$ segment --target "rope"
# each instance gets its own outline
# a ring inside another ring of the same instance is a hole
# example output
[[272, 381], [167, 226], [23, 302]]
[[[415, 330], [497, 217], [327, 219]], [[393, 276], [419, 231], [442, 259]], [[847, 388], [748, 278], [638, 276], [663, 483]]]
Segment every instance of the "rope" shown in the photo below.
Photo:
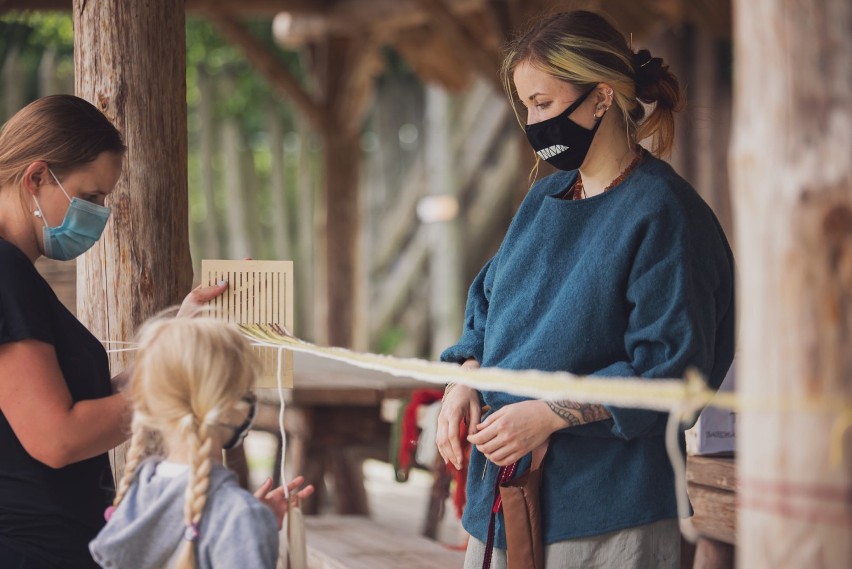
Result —
[[[708, 387], [698, 371], [688, 370], [685, 379], [629, 378], [605, 378], [578, 376], [565, 372], [545, 372], [533, 370], [509, 370], [497, 368], [464, 369], [453, 364], [351, 351], [343, 348], [322, 347], [295, 338], [286, 330], [275, 324], [238, 324], [242, 331], [255, 345], [276, 350], [278, 359], [277, 381], [280, 402], [279, 425], [282, 441], [281, 479], [288, 502], [290, 498], [284, 474], [284, 455], [286, 451], [286, 434], [284, 428], [283, 358], [285, 350], [309, 354], [401, 378], [408, 378], [441, 385], [451, 382], [469, 386], [478, 390], [499, 391], [535, 399], [555, 401], [563, 400], [646, 409], [669, 413], [665, 436], [666, 449], [675, 475], [677, 504], [683, 535], [694, 542], [697, 533], [689, 517], [689, 504], [686, 488], [685, 465], [679, 443], [680, 427], [708, 404], [733, 411], [774, 412], [789, 410], [801, 413], [837, 413], [829, 437], [829, 463], [836, 468], [843, 463], [845, 436], [852, 427], [852, 402], [842, 397], [776, 396], [761, 394], [747, 396], [735, 393], [717, 393]], [[131, 344], [127, 342], [106, 342], [105, 344]], [[134, 346], [115, 351], [133, 351]]]

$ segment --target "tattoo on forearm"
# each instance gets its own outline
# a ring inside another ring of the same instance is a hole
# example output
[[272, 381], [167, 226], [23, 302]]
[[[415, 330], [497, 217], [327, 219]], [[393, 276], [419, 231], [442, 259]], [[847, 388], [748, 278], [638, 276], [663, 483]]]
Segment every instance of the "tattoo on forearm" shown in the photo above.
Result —
[[607, 419], [611, 416], [604, 406], [593, 404], [584, 404], [571, 401], [548, 401], [547, 404], [554, 413], [565, 421], [569, 427], [579, 426], [579, 425]]

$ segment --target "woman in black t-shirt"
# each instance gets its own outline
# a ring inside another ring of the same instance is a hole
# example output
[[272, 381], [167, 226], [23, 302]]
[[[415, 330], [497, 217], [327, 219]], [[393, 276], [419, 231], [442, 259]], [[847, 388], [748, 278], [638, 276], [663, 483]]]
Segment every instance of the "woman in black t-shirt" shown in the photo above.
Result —
[[[125, 148], [119, 133], [100, 111], [84, 100], [67, 94], [40, 98], [14, 115], [0, 130], [0, 567], [21, 569], [96, 568], [86, 546], [104, 524], [103, 511], [112, 501], [114, 489], [107, 451], [127, 439], [130, 413], [124, 396], [113, 389], [106, 352], [101, 344], [60, 302], [32, 264], [41, 256], [63, 260], [75, 258], [94, 244], [100, 236], [110, 214], [104, 203], [120, 176]], [[183, 306], [198, 305], [221, 293], [227, 285], [192, 291]]]

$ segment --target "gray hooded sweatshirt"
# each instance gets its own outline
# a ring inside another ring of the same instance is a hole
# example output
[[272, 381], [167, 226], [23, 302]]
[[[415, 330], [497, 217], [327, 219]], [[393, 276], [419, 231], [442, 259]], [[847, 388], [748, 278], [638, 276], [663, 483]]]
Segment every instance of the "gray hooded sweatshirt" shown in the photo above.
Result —
[[[188, 475], [188, 468], [149, 459], [139, 467], [136, 480], [111, 518], [89, 547], [95, 561], [104, 569], [170, 569], [184, 546], [185, 525], [183, 516], [184, 496]], [[222, 465], [214, 465], [211, 472], [207, 501], [200, 524], [196, 552], [198, 569], [275, 569], [279, 542], [277, 521], [272, 511], [239, 485], [234, 474]]]

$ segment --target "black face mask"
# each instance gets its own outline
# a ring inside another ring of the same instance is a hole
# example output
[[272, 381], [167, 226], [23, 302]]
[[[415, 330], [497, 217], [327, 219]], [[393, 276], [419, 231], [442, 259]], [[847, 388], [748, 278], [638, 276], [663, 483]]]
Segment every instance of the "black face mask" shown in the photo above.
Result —
[[595, 134], [600, 124], [599, 119], [591, 130], [585, 128], [572, 121], [569, 117], [585, 100], [595, 90], [597, 84], [587, 91], [561, 113], [557, 116], [525, 127], [527, 138], [539, 157], [560, 170], [573, 170], [579, 168], [586, 156], [592, 143]]

